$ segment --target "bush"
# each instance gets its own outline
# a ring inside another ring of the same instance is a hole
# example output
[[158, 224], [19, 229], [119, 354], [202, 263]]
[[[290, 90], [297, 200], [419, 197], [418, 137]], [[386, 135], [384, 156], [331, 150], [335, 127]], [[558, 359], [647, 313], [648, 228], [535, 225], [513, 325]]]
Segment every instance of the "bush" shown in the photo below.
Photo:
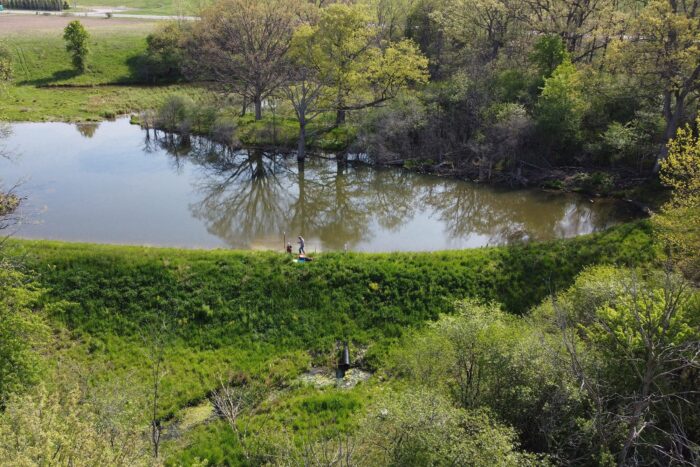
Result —
[[69, 23], [64, 30], [64, 34], [63, 37], [66, 42], [66, 49], [71, 55], [74, 68], [81, 73], [85, 71], [87, 58], [89, 52], [88, 43], [89, 35], [83, 26], [79, 21], [76, 20]]
[[579, 173], [573, 176], [570, 181], [570, 185], [574, 190], [588, 192], [586, 193], [606, 194], [611, 192], [614, 187], [615, 180], [613, 175], [605, 172], [594, 172], [590, 173]]
[[546, 79], [536, 107], [537, 126], [540, 137], [550, 148], [560, 151], [567, 149], [575, 149], [580, 142], [582, 118], [586, 109], [586, 102], [583, 96], [583, 88], [580, 74], [567, 56], [562, 63], [555, 69], [550, 77]]
[[571, 423], [573, 419], [585, 415], [585, 404], [572, 376], [556, 359], [557, 339], [547, 336], [525, 319], [505, 314], [496, 305], [465, 301], [456, 304], [457, 315], [442, 317], [426, 329], [407, 337], [388, 353], [386, 370], [393, 376], [408, 380], [410, 384], [433, 388], [449, 396], [456, 405], [469, 410], [490, 410], [502, 421], [515, 428], [524, 447], [535, 452], [547, 452], [565, 459], [576, 458], [581, 452], [590, 450], [591, 436], [584, 428]]
[[355, 145], [361, 151], [366, 152], [369, 157], [376, 162], [380, 163], [409, 158], [416, 155], [416, 148], [420, 146], [418, 141], [419, 131], [426, 117], [426, 109], [420, 101], [409, 95], [403, 95], [391, 102], [387, 106], [372, 110], [367, 115], [361, 125]]
[[160, 26], [152, 33], [147, 36], [147, 49], [139, 72], [144, 80], [155, 83], [170, 82], [176, 82], [183, 78], [182, 71], [184, 56], [182, 40], [188, 29], [188, 25], [184, 25], [179, 22], [170, 22]]
[[536, 463], [533, 457], [518, 451], [517, 438], [514, 431], [496, 422], [487, 411], [469, 411], [455, 407], [440, 394], [421, 388], [408, 391], [385, 395], [371, 407], [365, 420], [361, 423], [362, 431], [359, 444], [355, 449], [364, 456], [363, 461], [368, 465], [401, 466], [451, 465], [489, 466], [534, 465], [548, 465], [542, 460]]
[[158, 110], [156, 118], [156, 126], [159, 128], [169, 132], [177, 132], [183, 134], [188, 134], [192, 127], [192, 116], [194, 104], [192, 100], [187, 97], [178, 95], [171, 95], [166, 98], [161, 106]]

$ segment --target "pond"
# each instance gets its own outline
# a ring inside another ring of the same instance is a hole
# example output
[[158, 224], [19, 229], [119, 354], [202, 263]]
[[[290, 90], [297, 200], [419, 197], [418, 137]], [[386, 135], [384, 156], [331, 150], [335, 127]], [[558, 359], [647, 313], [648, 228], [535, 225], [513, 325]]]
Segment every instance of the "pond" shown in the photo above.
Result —
[[234, 151], [200, 138], [186, 146], [171, 137], [146, 138], [146, 132], [123, 118], [112, 122], [82, 124], [48, 123], [14, 123], [4, 145], [16, 155], [10, 161], [0, 160], [0, 175], [5, 186], [20, 183], [16, 191], [27, 198], [21, 213], [24, 219], [14, 233], [23, 238], [200, 248], [283, 249], [284, 239], [294, 242], [300, 233], [307, 240], [307, 252], [349, 249], [353, 251], [423, 251], [499, 245], [522, 240], [543, 240], [587, 234], [633, 218], [638, 214], [626, 203], [532, 190], [508, 190], [394, 169], [376, 169], [360, 163], [338, 164], [332, 159], [313, 158], [301, 168], [293, 158], [251, 150]]

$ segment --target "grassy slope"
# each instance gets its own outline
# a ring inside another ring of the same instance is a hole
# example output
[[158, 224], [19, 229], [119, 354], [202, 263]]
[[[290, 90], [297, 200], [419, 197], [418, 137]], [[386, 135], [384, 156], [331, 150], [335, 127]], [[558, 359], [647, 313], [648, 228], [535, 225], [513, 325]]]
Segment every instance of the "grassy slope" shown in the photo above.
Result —
[[53, 300], [67, 300], [73, 303], [59, 319], [76, 332], [106, 341], [114, 336], [127, 337], [136, 335], [144, 319], [155, 312], [166, 312], [179, 320], [180, 341], [194, 349], [215, 351], [228, 346], [281, 350], [328, 350], [337, 339], [349, 338], [361, 344], [401, 334], [403, 330], [450, 311], [453, 300], [472, 296], [502, 302], [509, 311], [520, 314], [543, 299], [551, 290], [566, 287], [585, 265], [601, 262], [632, 263], [649, 261], [653, 254], [649, 226], [644, 222], [624, 225], [604, 233], [568, 240], [508, 248], [491, 248], [431, 253], [351, 254], [333, 253], [320, 255], [314, 263], [298, 265], [285, 256], [274, 252], [201, 251], [30, 241], [13, 242], [13, 250], [23, 256]]
[[119, 28], [101, 28], [91, 32], [89, 65], [86, 73], [79, 75], [72, 72], [69, 54], [65, 50], [60, 31], [6, 36], [2, 41], [9, 46], [14, 55], [14, 83], [3, 91], [0, 119], [15, 121], [66, 121], [97, 120], [115, 115], [158, 106], [166, 96], [174, 92], [198, 96], [207, 91], [191, 86], [172, 86], [154, 87], [138, 86], [133, 76], [134, 66], [138, 58], [146, 49], [146, 34], [153, 29], [153, 23], [136, 23], [137, 27]]
[[[320, 254], [315, 262], [303, 265], [293, 264], [287, 256], [274, 252], [201, 251], [34, 241], [12, 241], [9, 251], [21, 257], [47, 291], [46, 302], [70, 302], [51, 316], [56, 329], [68, 328], [72, 336], [71, 345], [63, 344], [61, 352], [94, 368], [98, 379], [130, 374], [147, 376], [140, 333], [147, 319], [158, 311], [174, 317], [177, 335], [166, 353], [168, 371], [164, 381], [162, 416], [176, 416], [181, 408], [196, 403], [209, 393], [222, 373], [242, 372], [271, 381], [290, 381], [311, 364], [322, 365], [333, 360], [336, 341], [350, 338], [353, 348], [369, 345], [367, 364], [383, 352], [384, 344], [405, 331], [451, 310], [454, 299], [472, 297], [501, 301], [511, 312], [522, 313], [548, 295], [550, 290], [566, 287], [584, 266], [595, 263], [644, 263], [654, 258], [650, 227], [645, 221], [621, 226], [603, 233], [563, 241], [506, 248], [489, 248], [428, 253], [358, 254]], [[343, 424], [359, 404], [355, 402], [371, 397], [366, 386], [347, 392], [332, 390], [319, 391], [294, 387], [286, 389], [267, 409], [283, 425]], [[185, 463], [202, 456], [221, 462], [234, 462], [238, 454], [222, 421], [197, 427], [175, 442], [170, 452]], [[350, 404], [340, 417], [334, 407]]]

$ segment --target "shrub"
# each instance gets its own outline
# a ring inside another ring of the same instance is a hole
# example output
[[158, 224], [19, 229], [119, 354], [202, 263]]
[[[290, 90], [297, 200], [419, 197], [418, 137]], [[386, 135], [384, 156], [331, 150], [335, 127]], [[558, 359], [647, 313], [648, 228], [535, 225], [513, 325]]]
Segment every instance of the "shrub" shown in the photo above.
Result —
[[63, 37], [66, 42], [66, 49], [71, 55], [74, 68], [81, 73], [85, 71], [86, 67], [86, 62], [89, 51], [88, 44], [89, 35], [83, 26], [79, 21], [76, 20], [69, 23], [64, 30], [64, 34]]
[[562, 63], [555, 69], [550, 77], [546, 79], [536, 107], [537, 126], [541, 139], [546, 142], [550, 148], [559, 149], [574, 148], [580, 141], [582, 119], [587, 106], [583, 93], [583, 86], [579, 72], [567, 56]]
[[[355, 449], [364, 456], [365, 465], [408, 466], [445, 465], [496, 466], [522, 465], [535, 458], [518, 451], [515, 432], [495, 421], [487, 411], [469, 411], [455, 407], [441, 395], [426, 389], [421, 388], [408, 391], [385, 395], [371, 407], [365, 420], [361, 423], [362, 429], [359, 446]], [[538, 465], [546, 465], [545, 461]]]
[[170, 22], [160, 26], [152, 33], [147, 36], [147, 49], [140, 72], [145, 80], [152, 82], [174, 82], [182, 79], [182, 69], [184, 57], [182, 42], [188, 26], [177, 22]]
[[156, 118], [156, 126], [166, 131], [173, 132], [189, 133], [192, 126], [192, 122], [191, 117], [194, 104], [188, 97], [177, 95], [172, 95], [167, 97], [161, 106], [158, 110]]

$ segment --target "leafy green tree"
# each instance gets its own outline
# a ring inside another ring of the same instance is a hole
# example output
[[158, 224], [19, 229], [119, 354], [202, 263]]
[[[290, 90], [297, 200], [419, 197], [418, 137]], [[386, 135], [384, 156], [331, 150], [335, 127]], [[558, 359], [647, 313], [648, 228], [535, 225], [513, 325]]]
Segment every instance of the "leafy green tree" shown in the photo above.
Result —
[[621, 17], [620, 11], [626, 7], [616, 0], [585, 1], [557, 0], [538, 0], [522, 2], [526, 5], [524, 13], [521, 17], [524, 24], [523, 29], [524, 33], [530, 35], [534, 32], [543, 35], [561, 37], [566, 49], [570, 54], [573, 62], [592, 61], [598, 52], [605, 52], [606, 48], [610, 41], [610, 37], [620, 36], [625, 24]]
[[395, 97], [398, 91], [409, 85], [427, 82], [427, 60], [418, 50], [413, 41], [405, 40], [395, 43], [382, 41], [379, 27], [374, 24], [371, 16], [364, 7], [335, 4], [323, 10], [318, 24], [306, 35], [307, 47], [312, 51], [308, 58], [313, 66], [319, 71], [319, 78], [328, 84], [332, 89], [333, 107], [336, 112], [336, 124], [344, 124], [346, 112], [375, 106]]
[[[686, 126], [678, 130], [676, 137], [668, 143], [668, 157], [661, 162], [661, 168], [660, 177], [662, 182], [673, 190], [671, 201], [664, 206], [662, 212], [654, 216], [654, 223], [658, 227], [674, 258], [688, 275], [694, 279], [700, 277], [700, 137], [696, 136], [690, 126]], [[700, 118], [696, 124], [700, 125]]]
[[377, 28], [371, 24], [369, 14], [362, 8], [343, 5], [334, 5], [324, 10], [317, 26], [304, 25], [296, 30], [287, 58], [290, 64], [289, 81], [283, 90], [293, 107], [299, 124], [299, 133], [297, 157], [300, 162], [304, 161], [308, 123], [323, 113], [336, 110], [336, 125], [343, 124], [347, 111], [375, 106], [394, 98], [403, 89], [413, 84], [427, 82], [427, 62], [412, 42], [405, 40], [395, 43], [383, 43], [379, 38]]
[[195, 75], [218, 82], [254, 104], [256, 121], [262, 119], [262, 103], [287, 81], [287, 54], [294, 29], [304, 22], [303, 14], [307, 6], [298, 0], [221, 0], [203, 12], [201, 21], [197, 22], [193, 41], [189, 45], [189, 52]]
[[630, 26], [629, 33], [612, 43], [611, 66], [625, 75], [635, 77], [640, 85], [642, 93], [654, 102], [659, 102], [666, 125], [657, 158], [656, 171], [660, 169], [660, 162], [668, 156], [667, 142], [675, 136], [676, 131], [683, 123], [697, 101], [700, 87], [700, 7], [697, 1], [649, 0], [639, 13], [625, 20]]
[[523, 14], [525, 3], [511, 0], [451, 0], [434, 14], [434, 19], [440, 24], [448, 38], [456, 42], [461, 50], [461, 54], [466, 54], [490, 61], [496, 59], [500, 50], [510, 44], [517, 34], [520, 24], [518, 20]]
[[[700, 206], [700, 137], [696, 136], [689, 124], [678, 130], [676, 136], [668, 144], [668, 158], [661, 163], [661, 170], [660, 177], [662, 182], [673, 190], [672, 204], [676, 206]], [[696, 127], [700, 129], [700, 117], [696, 122]]]
[[582, 273], [570, 289], [543, 306], [538, 313], [549, 317], [560, 334], [570, 360], [572, 372], [588, 396], [592, 409], [591, 420], [599, 434], [600, 442], [616, 456], [619, 465], [636, 464], [642, 459], [656, 459], [670, 463], [692, 463], [693, 453], [697, 453], [697, 426], [688, 425], [683, 414], [697, 403], [697, 370], [700, 366], [700, 302], [697, 295], [680, 277], [664, 272], [645, 272], [607, 267], [597, 267]]
[[550, 77], [546, 79], [536, 109], [537, 127], [543, 139], [549, 143], [550, 147], [568, 147], [575, 146], [580, 140], [581, 125], [586, 106], [586, 102], [583, 96], [583, 85], [580, 74], [569, 58], [565, 57], [561, 64], [556, 67]]
[[[387, 394], [372, 405], [363, 423], [360, 445], [356, 449], [363, 453], [368, 465], [405, 466], [450, 465], [492, 466], [536, 465], [535, 458], [518, 450], [517, 439], [514, 431], [501, 425], [486, 411], [469, 411], [454, 407], [446, 397], [426, 389], [420, 388], [403, 392]], [[540, 458], [540, 465], [547, 465]]]
[[452, 70], [447, 52], [451, 48], [442, 27], [436, 20], [436, 14], [438, 14], [445, 3], [445, 0], [417, 0], [408, 11], [406, 22], [406, 37], [416, 43], [423, 54], [429, 58], [429, 68], [431, 79], [438, 79], [447, 78]]
[[314, 47], [314, 28], [304, 25], [297, 29], [294, 35], [288, 56], [290, 67], [289, 81], [284, 88], [284, 92], [294, 110], [299, 126], [299, 133], [297, 151], [297, 158], [298, 162], [304, 162], [306, 155], [307, 126], [325, 111], [332, 107], [330, 93], [332, 84], [329, 78], [323, 75], [314, 64], [316, 51]]
[[89, 38], [89, 34], [82, 24], [77, 19], [69, 23], [64, 30], [64, 34], [63, 37], [66, 42], [66, 51], [71, 54], [72, 62], [73, 66], [78, 72], [83, 73], [86, 69], [87, 59], [89, 52], [88, 42]]
[[539, 78], [544, 80], [550, 77], [556, 68], [566, 60], [568, 56], [564, 43], [561, 37], [557, 35], [545, 35], [538, 39], [533, 46], [533, 49], [529, 57], [530, 61], [536, 66]]
[[174, 81], [180, 79], [182, 75], [183, 62], [185, 58], [183, 43], [189, 25], [178, 22], [170, 22], [158, 27], [156, 31], [148, 35], [146, 39], [147, 45], [145, 69], [146, 78], [152, 81]]

